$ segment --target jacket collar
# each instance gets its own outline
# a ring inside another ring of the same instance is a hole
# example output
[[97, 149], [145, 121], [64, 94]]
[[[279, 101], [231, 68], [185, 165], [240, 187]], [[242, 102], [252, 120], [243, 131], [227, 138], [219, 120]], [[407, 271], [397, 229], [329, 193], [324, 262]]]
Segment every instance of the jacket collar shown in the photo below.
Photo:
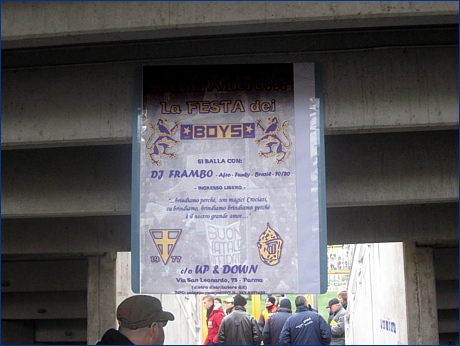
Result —
[[309, 310], [306, 306], [299, 306], [298, 308], [297, 306], [296, 312], [306, 311], [310, 311]]
[[292, 310], [287, 308], [281, 307], [282, 308], [278, 308], [278, 312], [285, 312], [292, 313]]

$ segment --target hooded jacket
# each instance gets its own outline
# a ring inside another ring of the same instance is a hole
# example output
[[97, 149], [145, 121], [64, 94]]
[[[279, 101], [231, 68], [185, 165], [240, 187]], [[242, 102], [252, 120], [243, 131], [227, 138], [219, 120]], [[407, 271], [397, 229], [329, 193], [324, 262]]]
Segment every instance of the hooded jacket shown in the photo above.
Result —
[[277, 313], [272, 315], [267, 321], [264, 327], [263, 332], [263, 339], [264, 345], [272, 344], [273, 345], [279, 343], [279, 338], [280, 334], [285, 322], [288, 318], [292, 316], [292, 310], [284, 307], [279, 307]]
[[223, 319], [218, 332], [218, 340], [219, 344], [235, 344], [233, 345], [241, 344], [261, 344], [262, 338], [256, 319], [252, 316], [246, 313], [245, 309], [241, 306], [234, 306], [233, 312]]
[[214, 306], [208, 318], [207, 319], [207, 323], [208, 333], [203, 345], [207, 345], [212, 343], [217, 345], [218, 341], [218, 333], [221, 322], [225, 316], [225, 315], [221, 306]]
[[286, 320], [279, 339], [279, 344], [311, 345], [328, 344], [331, 342], [331, 328], [320, 314], [309, 310], [306, 306], [297, 307], [297, 312]]

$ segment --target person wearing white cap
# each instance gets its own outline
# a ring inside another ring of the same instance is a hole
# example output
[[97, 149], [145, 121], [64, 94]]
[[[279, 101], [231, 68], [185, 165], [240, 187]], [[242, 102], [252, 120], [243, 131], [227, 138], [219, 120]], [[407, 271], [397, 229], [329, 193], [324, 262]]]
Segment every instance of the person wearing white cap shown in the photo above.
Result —
[[234, 299], [235, 298], [231, 297], [224, 300], [226, 311], [225, 309], [225, 314], [228, 315], [233, 311], [234, 305]]

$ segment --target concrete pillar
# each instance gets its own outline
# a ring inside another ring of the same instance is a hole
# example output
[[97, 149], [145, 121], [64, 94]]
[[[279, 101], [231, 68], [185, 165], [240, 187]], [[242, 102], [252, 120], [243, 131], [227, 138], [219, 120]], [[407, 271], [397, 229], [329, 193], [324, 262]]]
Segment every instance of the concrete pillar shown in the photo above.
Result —
[[439, 344], [438, 323], [436, 294], [435, 277], [433, 254], [433, 249], [426, 247], [418, 247], [412, 242], [403, 244], [404, 253], [406, 292], [406, 299], [408, 338], [408, 344]]
[[105, 331], [110, 328], [117, 328], [116, 313], [116, 262], [117, 254], [113, 252], [108, 252], [101, 256], [89, 257], [88, 264], [88, 294], [87, 341], [88, 344], [95, 344], [102, 336]]
[[2, 329], [1, 338], [2, 344], [34, 344], [34, 320], [1, 320], [1, 331]]

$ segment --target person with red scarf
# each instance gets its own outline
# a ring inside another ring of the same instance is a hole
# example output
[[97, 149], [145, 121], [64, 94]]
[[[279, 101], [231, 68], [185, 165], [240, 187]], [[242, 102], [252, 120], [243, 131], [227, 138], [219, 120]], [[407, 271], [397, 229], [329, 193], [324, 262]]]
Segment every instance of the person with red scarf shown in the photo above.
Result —
[[262, 312], [260, 315], [258, 322], [259, 328], [261, 333], [263, 333], [263, 330], [266, 323], [270, 316], [278, 311], [278, 309], [276, 305], [275, 304], [275, 297], [271, 296], [268, 296], [265, 303], [266, 307]]

